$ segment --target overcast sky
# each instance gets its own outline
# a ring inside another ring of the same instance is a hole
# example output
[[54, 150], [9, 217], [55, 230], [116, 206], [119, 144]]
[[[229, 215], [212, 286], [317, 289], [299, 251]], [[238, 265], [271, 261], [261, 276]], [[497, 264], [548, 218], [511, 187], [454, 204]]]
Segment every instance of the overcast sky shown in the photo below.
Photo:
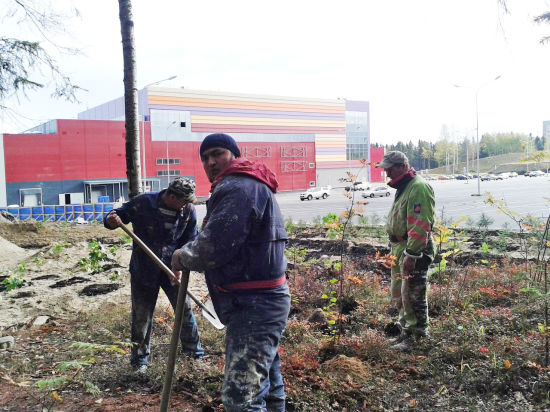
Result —
[[[478, 90], [479, 133], [516, 132], [541, 136], [543, 120], [550, 120], [550, 44], [541, 45], [539, 40], [550, 33], [550, 25], [538, 25], [533, 22], [534, 17], [550, 10], [550, 0], [507, 0], [509, 14], [505, 14], [497, 0], [348, 0], [337, 1], [284, 0], [274, 1], [133, 0], [136, 36], [138, 87], [176, 75], [175, 79], [161, 84], [168, 87], [318, 98], [343, 98], [369, 101], [371, 106], [371, 141], [381, 143], [422, 139], [436, 142], [440, 137], [442, 125], [447, 125], [454, 139], [475, 136], [475, 95]], [[0, 132], [18, 132], [53, 118], [75, 118], [78, 112], [123, 95], [122, 50], [117, 0], [77, 1], [72, 2], [81, 14], [67, 25], [69, 36], [55, 36], [57, 42], [82, 48], [82, 56], [59, 56], [59, 63], [86, 92], [80, 94], [80, 105], [49, 99], [49, 91], [33, 92], [26, 98], [12, 99], [7, 104], [25, 117], [1, 116]], [[30, 30], [5, 18], [0, 23], [0, 36], [27, 38]], [[58, 8], [61, 0], [51, 3]]]

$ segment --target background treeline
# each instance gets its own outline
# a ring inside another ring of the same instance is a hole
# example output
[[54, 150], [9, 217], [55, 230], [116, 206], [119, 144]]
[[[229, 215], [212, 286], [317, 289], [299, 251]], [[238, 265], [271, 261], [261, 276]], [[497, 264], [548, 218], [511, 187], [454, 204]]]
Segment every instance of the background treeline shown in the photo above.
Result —
[[[396, 144], [384, 145], [376, 143], [372, 146], [379, 147], [385, 147], [386, 151], [398, 150], [404, 152], [409, 159], [411, 165], [417, 170], [428, 169], [466, 161], [466, 159], [472, 160], [476, 158], [476, 148], [475, 141], [465, 138], [459, 141], [445, 137], [434, 143], [418, 139], [416, 144], [411, 141], [405, 143], [400, 141]], [[548, 147], [548, 143], [544, 137], [533, 137], [525, 134], [511, 133], [497, 133], [495, 134], [484, 134], [480, 141], [480, 158], [510, 153], [524, 153], [527, 157], [537, 151], [541, 151]]]

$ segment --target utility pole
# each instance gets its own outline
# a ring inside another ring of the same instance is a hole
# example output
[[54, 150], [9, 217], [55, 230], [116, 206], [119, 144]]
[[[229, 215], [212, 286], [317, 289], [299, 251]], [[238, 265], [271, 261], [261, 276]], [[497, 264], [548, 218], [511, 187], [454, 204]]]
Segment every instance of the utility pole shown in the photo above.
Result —
[[[477, 163], [476, 167], [477, 171], [477, 194], [472, 194], [475, 196], [481, 196], [480, 189], [480, 163], [479, 159], [480, 155], [480, 151], [479, 128], [479, 112], [478, 99], [478, 95], [481, 89], [492, 81], [495, 81], [501, 78], [500, 74], [493, 79], [486, 82], [475, 89], [474, 88], [475, 94], [475, 101], [476, 123], [476, 129]], [[454, 87], [460, 88], [469, 87], [454, 84]]]

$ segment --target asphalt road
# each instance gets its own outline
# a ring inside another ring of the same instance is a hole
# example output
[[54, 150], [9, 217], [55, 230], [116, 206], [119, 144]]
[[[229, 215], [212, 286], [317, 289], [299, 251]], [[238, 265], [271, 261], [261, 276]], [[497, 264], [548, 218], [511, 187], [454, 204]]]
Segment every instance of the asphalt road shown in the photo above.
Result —
[[[519, 176], [500, 181], [491, 181], [481, 182], [480, 187], [481, 196], [471, 196], [478, 193], [477, 180], [463, 181], [430, 181], [436, 195], [436, 210], [437, 218], [450, 222], [456, 221], [463, 217], [469, 217], [474, 223], [480, 219], [482, 213], [494, 220], [491, 228], [503, 228], [507, 225], [509, 229], [514, 229], [516, 225], [510, 218], [498, 212], [497, 208], [484, 202], [487, 198], [485, 194], [489, 193], [496, 199], [506, 201], [507, 208], [523, 216], [530, 215], [536, 217], [546, 219], [550, 213], [550, 176], [532, 177]], [[346, 198], [344, 188], [333, 188], [330, 198], [308, 201], [300, 201], [298, 192], [283, 192], [276, 195], [282, 212], [285, 219], [290, 218], [296, 222], [302, 221], [310, 224], [317, 216], [322, 217], [330, 213], [338, 214], [350, 207], [350, 199]], [[368, 205], [363, 205], [365, 215], [383, 222], [392, 204], [394, 189], [392, 195], [384, 198], [364, 199], [360, 196], [360, 192], [355, 192], [355, 200], [366, 201]], [[197, 212], [200, 223], [205, 214], [205, 205], [198, 205]]]

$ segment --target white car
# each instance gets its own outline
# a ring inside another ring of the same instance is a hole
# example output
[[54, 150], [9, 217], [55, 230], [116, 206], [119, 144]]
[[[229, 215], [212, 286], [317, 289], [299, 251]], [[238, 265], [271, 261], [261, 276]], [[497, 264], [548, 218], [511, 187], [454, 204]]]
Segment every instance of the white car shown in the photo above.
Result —
[[530, 177], [534, 177], [543, 176], [545, 175], [545, 173], [539, 170], [535, 170], [537, 171], [533, 171], [529, 172], [528, 176]]
[[366, 190], [362, 192], [362, 197], [366, 198], [383, 197], [387, 197], [391, 195], [390, 189], [386, 186], [379, 186], [372, 189]]
[[326, 187], [312, 188], [306, 190], [308, 191], [300, 193], [300, 199], [301, 201], [308, 200], [312, 200], [313, 198], [318, 199], [326, 199], [330, 194], [331, 187], [329, 186], [324, 186]]

